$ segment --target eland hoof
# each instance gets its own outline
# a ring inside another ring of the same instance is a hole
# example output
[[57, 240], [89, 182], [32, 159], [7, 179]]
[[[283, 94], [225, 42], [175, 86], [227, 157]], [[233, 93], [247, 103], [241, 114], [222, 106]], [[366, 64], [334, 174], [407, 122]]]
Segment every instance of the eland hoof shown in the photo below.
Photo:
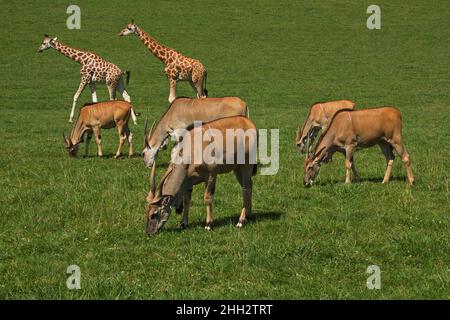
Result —
[[183, 222], [181, 222], [179, 226], [179, 228], [183, 230], [187, 228], [188, 226], [188, 224]]
[[205, 227], [205, 230], [210, 231], [212, 230], [212, 222], [210, 222], [208, 223], [207, 224]]

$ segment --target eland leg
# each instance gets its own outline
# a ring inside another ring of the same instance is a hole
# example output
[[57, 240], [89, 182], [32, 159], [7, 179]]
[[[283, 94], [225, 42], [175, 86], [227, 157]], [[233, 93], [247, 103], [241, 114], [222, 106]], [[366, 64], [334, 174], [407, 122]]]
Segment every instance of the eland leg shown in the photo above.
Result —
[[352, 157], [350, 161], [352, 171], [354, 178], [356, 181], [360, 181], [361, 179], [359, 173], [357, 171], [354, 160], [354, 157]]
[[407, 174], [407, 178], [409, 185], [415, 184], [414, 183], [414, 178], [410, 162], [409, 154], [407, 153], [406, 149], [401, 140], [402, 139], [398, 139], [398, 140], [393, 142], [392, 144], [396, 151], [400, 156], [402, 160]]
[[192, 187], [188, 187], [186, 191], [183, 196], [183, 205], [182, 220], [180, 224], [180, 228], [184, 229], [188, 227], [188, 218], [190, 205], [192, 192]]
[[245, 165], [241, 165], [236, 168], [234, 172], [237, 179], [242, 188], [243, 200], [243, 207], [240, 215], [239, 220], [236, 226], [239, 228], [241, 228], [246, 220], [250, 218], [251, 214], [252, 200], [252, 182], [253, 164], [247, 164]]
[[121, 149], [127, 138], [127, 134], [126, 136], [124, 125], [122, 121], [117, 121], [116, 124], [118, 129], [119, 135], [119, 145], [116, 153], [114, 157], [116, 159], [118, 159], [120, 157], [121, 153]]
[[128, 124], [125, 124], [124, 130], [125, 130], [126, 137], [128, 141], [129, 147], [129, 158], [132, 158], [133, 156], [132, 138], [133, 135], [132, 134], [129, 129]]
[[85, 150], [84, 157], [88, 157], [88, 151], [89, 145], [91, 141], [92, 135], [92, 131], [88, 131], [87, 134], [85, 145]]
[[97, 145], [98, 147], [98, 156], [101, 157], [102, 157], [102, 149], [101, 142], [100, 127], [93, 127], [93, 132], [95, 136]]
[[207, 230], [211, 230], [213, 222], [212, 208], [213, 198], [215, 190], [216, 176], [214, 175], [210, 175], [207, 180], [206, 183], [205, 191], [204, 196], [204, 202], [206, 206], [207, 215], [205, 229]]
[[383, 184], [389, 182], [391, 175], [392, 168], [394, 161], [395, 157], [392, 151], [393, 151], [393, 147], [387, 142], [383, 141], [379, 143], [379, 145], [386, 159], [387, 163], [387, 165], [384, 177], [382, 182]]
[[353, 145], [349, 146], [348, 145], [345, 149], [345, 153], [346, 161], [345, 160], [346, 168], [346, 177], [345, 182], [346, 184], [350, 184], [351, 182], [351, 178], [350, 171], [352, 167], [352, 161], [355, 149]]

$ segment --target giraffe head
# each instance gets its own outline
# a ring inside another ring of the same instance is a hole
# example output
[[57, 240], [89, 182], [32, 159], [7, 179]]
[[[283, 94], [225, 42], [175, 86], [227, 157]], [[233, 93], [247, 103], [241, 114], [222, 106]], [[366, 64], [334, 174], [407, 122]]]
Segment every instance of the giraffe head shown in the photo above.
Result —
[[131, 20], [131, 22], [127, 24], [127, 25], [119, 34], [119, 36], [126, 36], [132, 34], [138, 34], [139, 27], [138, 29], [137, 25], [134, 22], [134, 20]]
[[48, 49], [52, 47], [54, 47], [55, 43], [57, 39], [57, 37], [53, 38], [51, 38], [47, 35], [44, 35], [44, 37], [43, 41], [38, 50], [38, 52], [43, 52], [43, 51]]

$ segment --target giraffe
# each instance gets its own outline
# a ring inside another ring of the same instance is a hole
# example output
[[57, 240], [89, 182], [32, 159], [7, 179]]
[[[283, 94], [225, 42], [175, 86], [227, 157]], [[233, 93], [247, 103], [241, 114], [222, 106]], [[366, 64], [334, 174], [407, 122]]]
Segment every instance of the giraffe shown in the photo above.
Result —
[[152, 54], [165, 64], [165, 73], [169, 80], [170, 90], [168, 101], [171, 103], [176, 99], [176, 86], [178, 81], [189, 81], [192, 87], [196, 93], [198, 98], [203, 98], [207, 97], [206, 82], [207, 72], [203, 64], [198, 60], [191, 58], [185, 56], [173, 49], [165, 46], [159, 43], [142, 29], [137, 26], [133, 19], [119, 34], [119, 36], [126, 36], [132, 34], [136, 34]]
[[[78, 89], [73, 98], [73, 102], [71, 112], [69, 118], [69, 122], [72, 123], [75, 111], [76, 101], [86, 86], [89, 84], [92, 96], [92, 100], [95, 104], [97, 102], [96, 83], [106, 83], [109, 92], [110, 100], [116, 100], [116, 90], [118, 90], [123, 97], [125, 101], [130, 102], [130, 97], [124, 87], [123, 78], [124, 73], [114, 64], [103, 59], [94, 53], [73, 48], [57, 41], [57, 37], [51, 38], [46, 34], [42, 43], [37, 52], [42, 52], [50, 48], [53, 48], [69, 58], [81, 64], [81, 68], [80, 72], [81, 76], [81, 80]], [[137, 124], [137, 119], [134, 110], [132, 109], [131, 113], [134, 124]]]

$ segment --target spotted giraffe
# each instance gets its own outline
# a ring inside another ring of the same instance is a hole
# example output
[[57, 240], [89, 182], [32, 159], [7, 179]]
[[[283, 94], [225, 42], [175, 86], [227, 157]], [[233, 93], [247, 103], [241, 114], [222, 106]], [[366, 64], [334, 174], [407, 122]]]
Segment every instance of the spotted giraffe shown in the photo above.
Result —
[[198, 98], [203, 98], [207, 96], [206, 84], [207, 72], [203, 64], [198, 60], [191, 58], [185, 56], [173, 49], [165, 46], [159, 43], [142, 29], [137, 26], [133, 20], [119, 33], [119, 36], [124, 36], [132, 34], [136, 34], [152, 54], [164, 63], [166, 76], [168, 77], [170, 86], [170, 91], [168, 99], [170, 103], [174, 101], [176, 97], [176, 86], [178, 81], [188, 81], [196, 93]]
[[[125, 101], [130, 102], [130, 97], [124, 87], [123, 78], [124, 72], [114, 64], [103, 59], [94, 53], [73, 48], [57, 41], [57, 38], [51, 38], [46, 34], [42, 43], [37, 52], [42, 52], [50, 48], [53, 48], [73, 60], [81, 64], [81, 68], [80, 72], [81, 76], [81, 80], [78, 89], [73, 98], [73, 102], [69, 120], [69, 122], [73, 122], [76, 103], [78, 98], [86, 86], [89, 84], [92, 96], [92, 101], [97, 103], [96, 87], [96, 83], [106, 83], [109, 91], [110, 100], [116, 100], [116, 90], [119, 90]], [[133, 109], [131, 111], [132, 119], [136, 125], [136, 115]]]

